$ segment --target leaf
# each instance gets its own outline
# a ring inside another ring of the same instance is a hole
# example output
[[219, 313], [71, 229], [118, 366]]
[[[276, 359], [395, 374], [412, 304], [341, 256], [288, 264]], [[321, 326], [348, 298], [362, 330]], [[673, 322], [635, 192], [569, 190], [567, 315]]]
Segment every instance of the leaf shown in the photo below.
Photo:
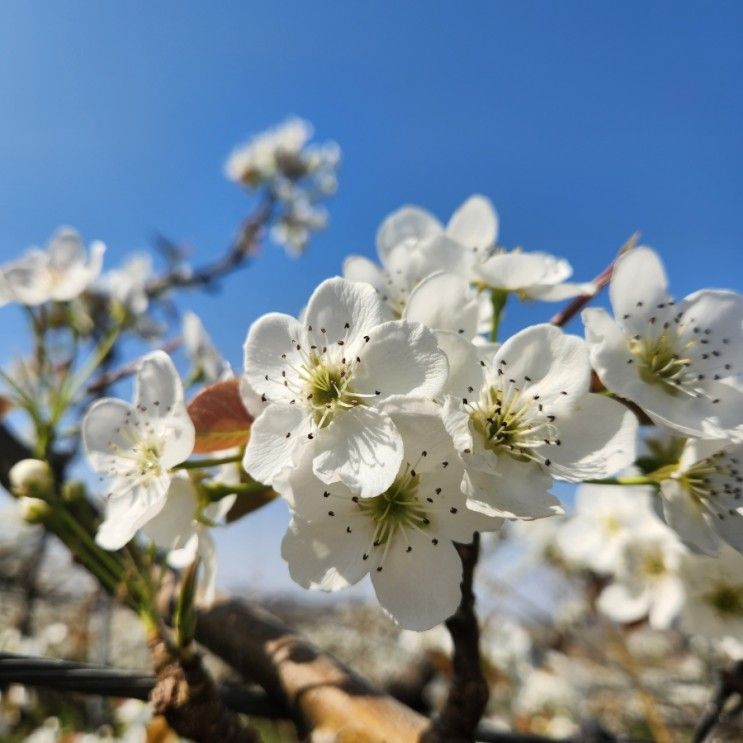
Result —
[[210, 385], [197, 394], [188, 406], [188, 412], [195, 426], [196, 436], [194, 453], [201, 454], [214, 452], [245, 445], [248, 439], [253, 418], [246, 410], [241, 399], [238, 379], [231, 379]]

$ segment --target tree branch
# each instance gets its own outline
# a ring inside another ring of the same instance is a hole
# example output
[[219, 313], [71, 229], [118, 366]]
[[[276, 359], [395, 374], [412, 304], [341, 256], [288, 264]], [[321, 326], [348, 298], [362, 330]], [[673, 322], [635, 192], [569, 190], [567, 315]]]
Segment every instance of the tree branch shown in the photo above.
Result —
[[446, 625], [451, 635], [454, 647], [452, 677], [448, 696], [443, 709], [424, 737], [424, 742], [465, 743], [474, 740], [476, 730], [485, 709], [489, 696], [489, 688], [481, 667], [479, 647], [479, 629], [475, 608], [475, 595], [473, 589], [474, 571], [479, 557], [480, 537], [476, 532], [472, 544], [456, 544], [463, 566], [463, 573], [461, 586], [462, 596], [460, 604], [455, 614], [447, 620]]
[[617, 259], [626, 252], [634, 248], [639, 238], [639, 233], [637, 232], [630, 237], [620, 249], [614, 259], [591, 283], [596, 287], [594, 293], [581, 295], [570, 301], [563, 309], [559, 311], [550, 319], [550, 323], [559, 327], [563, 327], [595, 297], [610, 282]]

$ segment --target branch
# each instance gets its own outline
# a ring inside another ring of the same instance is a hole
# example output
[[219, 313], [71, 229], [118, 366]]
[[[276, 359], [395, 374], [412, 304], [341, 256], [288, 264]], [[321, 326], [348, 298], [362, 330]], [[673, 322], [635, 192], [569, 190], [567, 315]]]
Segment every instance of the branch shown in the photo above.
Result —
[[147, 292], [150, 297], [157, 297], [174, 287], [209, 287], [222, 276], [238, 268], [255, 253], [262, 233], [273, 213], [274, 199], [268, 195], [263, 202], [243, 224], [236, 238], [225, 254], [218, 259], [199, 268], [189, 271], [173, 270], [151, 281], [147, 287]]
[[712, 698], [706, 706], [694, 732], [692, 743], [704, 743], [714, 729], [723, 719], [723, 711], [729, 699], [736, 695], [743, 699], [743, 661], [737, 661], [731, 668], [721, 671], [719, 676], [719, 680]]
[[448, 696], [443, 709], [424, 737], [424, 742], [451, 743], [472, 741], [489, 698], [489, 688], [481, 667], [479, 647], [479, 629], [475, 608], [475, 596], [473, 590], [473, 575], [479, 556], [480, 536], [476, 533], [470, 545], [456, 544], [463, 566], [463, 574], [461, 588], [462, 598], [456, 613], [445, 622], [452, 638], [454, 648], [452, 677]]
[[595, 287], [594, 293], [581, 295], [575, 298], [551, 318], [550, 323], [559, 327], [563, 327], [595, 297], [602, 289], [608, 285], [611, 279], [616, 261], [625, 253], [635, 247], [640, 235], [638, 231], [630, 237], [620, 249], [614, 259], [592, 282]]
[[199, 611], [195, 638], [202, 644], [237, 670], [245, 680], [252, 680], [261, 685], [272, 698], [285, 699], [294, 715], [319, 738], [325, 732], [330, 739], [354, 740], [358, 743], [412, 743], [418, 740], [428, 724], [427, 720], [391, 697], [384, 694], [353, 673], [328, 654], [320, 651], [286, 627], [268, 612], [238, 600], [221, 600], [209, 609]]

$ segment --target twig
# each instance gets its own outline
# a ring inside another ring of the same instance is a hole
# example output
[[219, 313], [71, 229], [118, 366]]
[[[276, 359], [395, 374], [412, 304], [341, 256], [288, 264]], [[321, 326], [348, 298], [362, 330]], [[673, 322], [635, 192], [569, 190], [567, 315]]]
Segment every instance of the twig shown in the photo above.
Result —
[[729, 699], [736, 695], [743, 699], [743, 661], [737, 661], [731, 668], [721, 671], [719, 675], [719, 679], [713, 696], [706, 706], [694, 732], [692, 743], [704, 743], [715, 727], [722, 721], [724, 709]]
[[[103, 390], [118, 381], [136, 372], [141, 360], [137, 359], [113, 371], [101, 375], [87, 386], [86, 391], [90, 394], [94, 394]], [[160, 347], [160, 350], [170, 353], [178, 349], [183, 343], [182, 338], [178, 337], [167, 342]]]
[[47, 551], [48, 541], [48, 532], [43, 531], [32, 554], [19, 572], [18, 580], [22, 594], [22, 605], [20, 614], [16, 622], [17, 629], [25, 636], [29, 636], [31, 632], [35, 601], [39, 597], [38, 582], [39, 574]]
[[157, 297], [174, 287], [208, 287], [221, 277], [242, 265], [255, 251], [262, 232], [273, 214], [274, 199], [269, 195], [243, 224], [236, 238], [225, 254], [218, 259], [199, 268], [190, 271], [174, 270], [158, 278], [152, 280], [147, 286], [147, 292], [150, 297]]
[[429, 742], [454, 743], [472, 741], [489, 697], [489, 688], [480, 663], [479, 640], [479, 629], [475, 608], [475, 596], [473, 590], [473, 577], [479, 554], [480, 543], [479, 534], [475, 533], [472, 544], [456, 544], [463, 566], [463, 572], [461, 588], [462, 596], [460, 604], [456, 612], [446, 623], [454, 645], [451, 682], [448, 696], [441, 713], [424, 736], [423, 740]]
[[592, 282], [595, 288], [593, 293], [580, 295], [569, 302], [563, 309], [559, 311], [551, 318], [550, 323], [559, 327], [563, 327], [599, 293], [610, 282], [617, 259], [626, 252], [634, 248], [639, 238], [639, 232], [635, 232], [618, 251], [617, 255], [612, 261]]

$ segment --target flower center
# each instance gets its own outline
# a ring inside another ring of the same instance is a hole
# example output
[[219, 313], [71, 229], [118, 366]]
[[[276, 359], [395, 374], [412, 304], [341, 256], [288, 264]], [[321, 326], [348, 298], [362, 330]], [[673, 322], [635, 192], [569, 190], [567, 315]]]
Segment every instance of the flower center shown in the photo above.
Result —
[[375, 522], [375, 530], [373, 540], [374, 547], [387, 543], [393, 536], [397, 530], [409, 527], [413, 529], [425, 529], [431, 523], [425, 509], [418, 499], [419, 475], [407, 464], [405, 469], [384, 493], [372, 498], [359, 499], [358, 504], [362, 512]]
[[161, 464], [162, 450], [162, 446], [160, 442], [155, 440], [146, 440], [138, 443], [135, 447], [134, 456], [137, 468], [141, 476], [150, 475], [159, 476], [162, 471]]
[[[532, 449], [545, 444], [559, 443], [556, 429], [552, 424], [554, 417], [543, 413], [542, 406], [533, 404], [531, 399], [524, 398], [514, 386], [505, 391], [499, 387], [491, 386], [483, 395], [479, 402], [470, 406], [470, 418], [476, 432], [480, 434], [486, 449], [496, 452], [504, 450], [517, 459], [541, 461], [541, 457], [535, 455]], [[537, 411], [543, 415], [534, 416]]]
[[329, 363], [325, 358], [315, 355], [308, 357], [307, 363], [302, 367], [305, 384], [306, 398], [313, 411], [315, 423], [321, 428], [329, 424], [338, 408], [351, 408], [363, 403], [359, 396], [354, 395], [351, 385], [351, 370], [348, 364], [344, 363], [337, 364]]
[[641, 567], [644, 574], [650, 578], [656, 578], [664, 575], [667, 571], [665, 561], [662, 552], [659, 550], [650, 550], [643, 555]]
[[715, 585], [703, 598], [710, 605], [721, 615], [725, 617], [743, 616], [743, 584], [732, 584], [721, 582]]
[[721, 520], [729, 516], [737, 515], [737, 505], [732, 501], [740, 501], [743, 496], [743, 477], [738, 467], [738, 459], [727, 452], [719, 452], [714, 455], [695, 464], [679, 477], [679, 481], [686, 491], [698, 505], [712, 508]]
[[665, 332], [657, 338], [641, 338], [636, 336], [629, 341], [629, 347], [631, 352], [638, 364], [641, 376], [646, 383], [653, 384], [661, 384], [674, 394], [677, 390], [678, 386], [690, 381], [687, 371], [692, 363], [691, 359], [680, 356], [671, 337]]

